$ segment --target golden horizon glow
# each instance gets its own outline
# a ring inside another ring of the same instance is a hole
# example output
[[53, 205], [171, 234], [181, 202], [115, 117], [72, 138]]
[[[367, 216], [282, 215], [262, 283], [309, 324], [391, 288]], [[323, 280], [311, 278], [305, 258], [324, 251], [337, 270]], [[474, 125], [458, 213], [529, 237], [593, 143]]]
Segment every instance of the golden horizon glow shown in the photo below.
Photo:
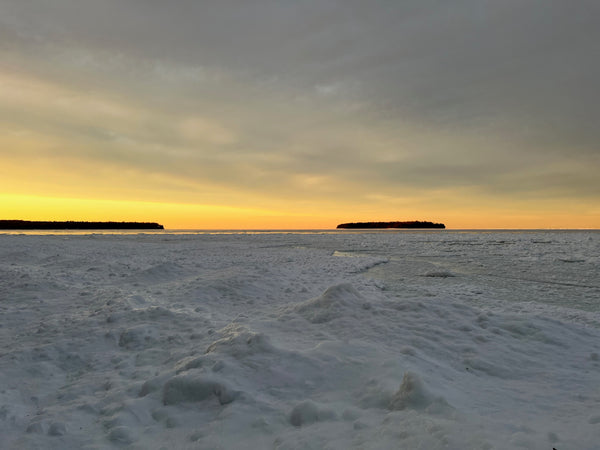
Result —
[[595, 214], [589, 214], [589, 220], [572, 227], [570, 214], [546, 214], [545, 221], [551, 225], [539, 228], [539, 216], [525, 213], [505, 212], [501, 218], [490, 216], [482, 217], [475, 212], [470, 216], [463, 216], [456, 213], [446, 211], [433, 217], [416, 212], [402, 216], [389, 214], [361, 213], [355, 216], [347, 212], [329, 215], [306, 212], [283, 211], [203, 205], [114, 200], [63, 198], [17, 195], [0, 195], [0, 201], [3, 206], [3, 219], [11, 220], [88, 221], [115, 221], [156, 222], [161, 224], [168, 230], [187, 229], [259, 230], [274, 229], [285, 230], [334, 229], [339, 223], [371, 221], [412, 220], [427, 220], [444, 223], [448, 229], [598, 229], [595, 221]]

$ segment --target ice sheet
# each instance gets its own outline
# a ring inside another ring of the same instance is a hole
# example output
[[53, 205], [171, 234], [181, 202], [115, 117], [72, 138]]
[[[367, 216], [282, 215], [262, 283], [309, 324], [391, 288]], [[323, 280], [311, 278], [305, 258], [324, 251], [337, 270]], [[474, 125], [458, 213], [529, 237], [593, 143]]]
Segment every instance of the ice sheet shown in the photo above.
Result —
[[129, 448], [428, 449], [596, 449], [600, 447], [600, 234], [596, 232], [450, 232], [441, 232], [100, 235], [2, 235], [0, 244], [0, 448]]

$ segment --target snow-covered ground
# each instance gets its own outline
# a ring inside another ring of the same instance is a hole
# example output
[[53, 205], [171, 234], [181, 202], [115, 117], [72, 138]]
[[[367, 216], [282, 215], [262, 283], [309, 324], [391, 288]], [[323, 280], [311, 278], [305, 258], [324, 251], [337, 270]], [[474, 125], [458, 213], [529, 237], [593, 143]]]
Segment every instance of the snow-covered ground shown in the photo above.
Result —
[[416, 232], [361, 233], [155, 234], [139, 235], [0, 235], [0, 449], [134, 448], [139, 449], [519, 449], [576, 450], [600, 448], [600, 232]]

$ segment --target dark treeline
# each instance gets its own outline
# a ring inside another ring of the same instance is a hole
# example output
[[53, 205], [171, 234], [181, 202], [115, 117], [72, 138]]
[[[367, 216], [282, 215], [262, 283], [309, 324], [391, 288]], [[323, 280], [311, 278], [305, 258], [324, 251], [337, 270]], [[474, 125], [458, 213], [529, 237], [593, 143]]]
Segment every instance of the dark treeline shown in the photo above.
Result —
[[347, 223], [341, 224], [336, 227], [339, 229], [376, 229], [399, 228], [417, 229], [422, 228], [427, 228], [444, 229], [445, 225], [441, 223], [435, 223], [427, 221], [394, 221], [390, 222], [367, 222]]
[[7, 230], [82, 230], [80, 229], [91, 230], [120, 229], [164, 229], [163, 225], [157, 223], [143, 222], [97, 222], [75, 221], [36, 221], [14, 220], [0, 220], [0, 229]]

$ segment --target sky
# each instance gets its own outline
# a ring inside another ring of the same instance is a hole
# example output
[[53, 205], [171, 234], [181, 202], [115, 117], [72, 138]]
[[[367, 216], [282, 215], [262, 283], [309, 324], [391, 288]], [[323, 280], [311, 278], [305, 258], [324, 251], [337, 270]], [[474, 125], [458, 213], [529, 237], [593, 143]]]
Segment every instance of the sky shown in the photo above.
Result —
[[0, 218], [38, 220], [112, 220], [157, 221], [167, 228], [271, 229], [333, 228], [339, 223], [357, 221], [426, 220], [445, 223], [448, 228], [600, 228], [600, 3], [596, 0], [315, 0], [207, 0], [1, 0], [0, 11]]

